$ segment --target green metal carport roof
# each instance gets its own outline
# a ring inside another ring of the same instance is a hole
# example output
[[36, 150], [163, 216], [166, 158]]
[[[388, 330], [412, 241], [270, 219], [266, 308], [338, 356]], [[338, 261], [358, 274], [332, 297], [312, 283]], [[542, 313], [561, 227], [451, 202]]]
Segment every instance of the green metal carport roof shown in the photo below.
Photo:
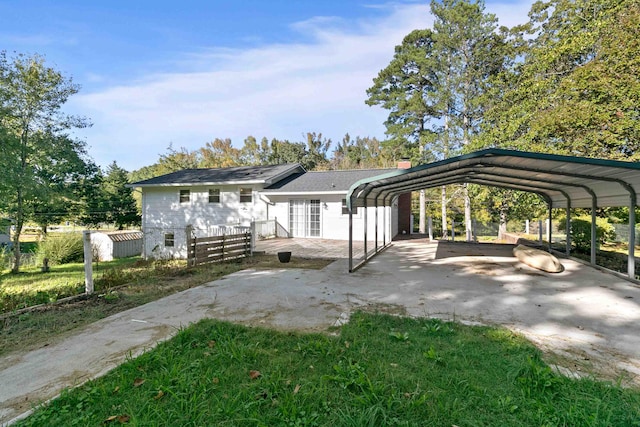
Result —
[[[596, 207], [611, 206], [622, 206], [635, 207], [637, 203], [637, 194], [640, 189], [640, 163], [518, 151], [492, 148], [406, 169], [401, 169], [359, 181], [352, 185], [347, 195], [348, 207], [367, 207], [390, 206], [396, 196], [412, 191], [452, 184], [467, 183], [499, 187], [536, 193], [547, 201], [549, 208], [592, 208], [593, 220]], [[633, 246], [636, 237], [631, 233], [629, 267], [633, 267]], [[634, 208], [630, 210], [629, 224], [635, 224]], [[592, 247], [592, 262], [595, 262], [595, 247]]]

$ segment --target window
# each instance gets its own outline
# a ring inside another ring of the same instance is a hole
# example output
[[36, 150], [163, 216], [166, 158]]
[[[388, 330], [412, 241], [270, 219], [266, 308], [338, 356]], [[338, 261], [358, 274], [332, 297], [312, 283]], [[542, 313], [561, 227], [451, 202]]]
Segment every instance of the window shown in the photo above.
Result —
[[220, 203], [220, 189], [209, 189], [209, 203]]
[[164, 246], [167, 247], [174, 247], [174, 233], [165, 233], [164, 238]]
[[240, 188], [240, 202], [243, 203], [251, 203], [252, 201], [252, 189], [250, 188]]
[[[349, 213], [348, 207], [347, 206], [346, 199], [342, 199], [342, 215], [348, 215]], [[357, 213], [357, 207], [353, 207], [353, 214], [356, 215]]]
[[180, 204], [181, 203], [185, 203], [190, 201], [190, 190], [180, 190], [179, 197]]

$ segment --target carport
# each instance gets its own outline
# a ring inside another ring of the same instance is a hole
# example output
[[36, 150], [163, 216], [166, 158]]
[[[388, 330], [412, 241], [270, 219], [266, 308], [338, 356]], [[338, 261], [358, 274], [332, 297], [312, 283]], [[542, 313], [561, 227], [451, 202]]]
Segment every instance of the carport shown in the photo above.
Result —
[[[446, 185], [468, 183], [536, 193], [547, 202], [549, 213], [548, 242], [551, 251], [552, 209], [566, 208], [566, 253], [570, 254], [570, 208], [591, 208], [591, 248], [590, 261], [593, 266], [596, 262], [596, 210], [600, 207], [629, 207], [629, 225], [628, 276], [634, 279], [635, 265], [634, 251], [635, 243], [635, 208], [637, 204], [637, 193], [640, 188], [640, 163], [527, 152], [492, 148], [406, 169], [394, 171], [359, 181], [352, 185], [347, 195], [347, 205], [349, 209], [349, 271], [353, 272], [382, 250], [390, 243], [391, 237], [383, 233], [381, 245], [378, 244], [378, 208], [392, 205], [400, 194]], [[354, 266], [353, 253], [353, 231], [352, 210], [357, 207], [374, 207], [375, 234], [374, 238], [375, 246], [371, 253], [367, 248], [367, 209], [364, 209], [364, 259]]]

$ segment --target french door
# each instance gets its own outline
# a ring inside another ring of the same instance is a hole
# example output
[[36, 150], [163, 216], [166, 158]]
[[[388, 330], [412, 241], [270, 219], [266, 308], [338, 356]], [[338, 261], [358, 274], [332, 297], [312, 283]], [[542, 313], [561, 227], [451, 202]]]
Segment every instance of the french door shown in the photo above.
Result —
[[321, 217], [320, 200], [291, 199], [289, 202], [289, 228], [293, 237], [320, 237]]

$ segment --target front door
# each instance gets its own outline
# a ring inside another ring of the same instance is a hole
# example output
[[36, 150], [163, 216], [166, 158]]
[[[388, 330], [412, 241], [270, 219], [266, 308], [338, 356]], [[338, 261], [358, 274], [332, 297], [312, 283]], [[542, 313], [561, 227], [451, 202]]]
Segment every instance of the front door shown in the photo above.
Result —
[[289, 223], [290, 231], [293, 237], [320, 237], [320, 200], [314, 200], [292, 199], [289, 203]]

